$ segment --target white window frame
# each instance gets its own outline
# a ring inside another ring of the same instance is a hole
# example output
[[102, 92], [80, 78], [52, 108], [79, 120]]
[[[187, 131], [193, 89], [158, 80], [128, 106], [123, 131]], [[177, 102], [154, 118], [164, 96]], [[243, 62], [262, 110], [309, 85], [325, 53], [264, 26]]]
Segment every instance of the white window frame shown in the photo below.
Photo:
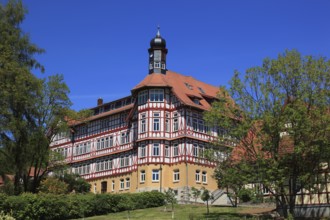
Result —
[[160, 172], [159, 170], [152, 170], [152, 182], [159, 182]]
[[150, 89], [149, 94], [149, 98], [150, 102], [163, 102], [164, 100], [164, 90], [162, 89]]
[[178, 144], [174, 144], [173, 147], [173, 157], [179, 156], [179, 145]]
[[130, 188], [130, 178], [128, 177], [124, 180], [126, 180], [125, 188], [128, 189]]
[[165, 157], [170, 157], [170, 148], [167, 144], [165, 147]]
[[125, 186], [125, 184], [124, 179], [120, 179], [120, 190], [124, 190]]
[[148, 90], [143, 90], [145, 91], [140, 91], [138, 95], [138, 104], [141, 105], [147, 103], [148, 99]]
[[207, 182], [207, 172], [206, 171], [202, 171], [202, 181], [205, 185]]
[[142, 144], [140, 148], [140, 158], [142, 158], [146, 157], [146, 145], [144, 144]]
[[200, 182], [201, 180], [201, 176], [200, 176], [201, 174], [200, 170], [196, 170], [195, 175], [195, 180], [196, 182]]
[[158, 143], [154, 143], [152, 147], [152, 156], [160, 156], [160, 144]]
[[177, 170], [174, 170], [173, 173], [173, 182], [179, 182], [180, 180], [180, 172], [177, 168]]
[[146, 180], [146, 174], [145, 170], [141, 170], [140, 173], [140, 183], [144, 183]]

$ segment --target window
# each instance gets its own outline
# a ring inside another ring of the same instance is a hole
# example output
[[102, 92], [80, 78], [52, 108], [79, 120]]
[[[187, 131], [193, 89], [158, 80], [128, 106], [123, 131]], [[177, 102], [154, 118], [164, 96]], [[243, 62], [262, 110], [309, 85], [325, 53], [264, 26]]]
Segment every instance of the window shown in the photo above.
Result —
[[108, 170], [111, 170], [112, 168], [112, 160], [103, 160], [105, 161], [96, 162], [96, 172]]
[[123, 132], [121, 135], [121, 144], [125, 144], [129, 142], [129, 132]]
[[159, 62], [155, 62], [154, 65], [155, 68], [160, 68], [161, 64]]
[[200, 182], [200, 170], [196, 170], [195, 177], [196, 182]]
[[145, 170], [141, 170], [140, 175], [140, 182], [143, 183], [144, 183], [146, 179], [146, 175]]
[[146, 132], [146, 114], [142, 114], [141, 116], [140, 129], [140, 133], [142, 133]]
[[207, 173], [208, 172], [204, 171], [202, 173], [202, 181], [203, 183], [207, 183]]
[[101, 193], [106, 193], [107, 191], [107, 181], [102, 181], [101, 184]]
[[198, 149], [198, 145], [197, 144], [193, 144], [193, 155], [194, 157], [198, 157], [198, 152], [199, 154]]
[[190, 84], [185, 82], [186, 83], [184, 83], [187, 88], [191, 90], [193, 89], [191, 85]]
[[145, 145], [141, 145], [140, 150], [140, 158], [142, 158], [146, 156], [146, 146]]
[[193, 118], [193, 129], [194, 131], [198, 131], [198, 122], [197, 118]]
[[203, 145], [199, 145], [198, 149], [199, 153], [198, 151], [198, 155], [200, 158], [204, 158], [204, 152], [205, 150]]
[[178, 156], [179, 154], [178, 144], [174, 144], [173, 149], [173, 156]]
[[120, 179], [120, 190], [123, 190], [125, 186], [124, 179]]
[[162, 65], [162, 69], [165, 69], [165, 64], [163, 63]]
[[162, 102], [164, 99], [164, 90], [162, 89], [151, 89], [150, 92], [150, 102]]
[[130, 178], [126, 178], [126, 189], [129, 189], [130, 187]]
[[173, 126], [173, 131], [178, 131], [178, 113], [174, 113]]
[[88, 164], [84, 164], [86, 165], [81, 165], [77, 167], [74, 168], [74, 173], [81, 175], [89, 174], [90, 172], [90, 165]]
[[165, 126], [165, 130], [166, 132], [170, 132], [170, 122], [169, 115], [170, 114], [166, 113]]
[[204, 132], [204, 121], [203, 120], [199, 120], [199, 125], [198, 123], [199, 128], [199, 132]]
[[165, 157], [170, 157], [170, 150], [169, 146], [165, 146]]
[[160, 156], [160, 148], [159, 143], [154, 143], [153, 146], [153, 151], [152, 149], [153, 154], [151, 155], [156, 156]]
[[74, 152], [74, 154], [75, 156], [88, 153], [91, 151], [91, 142], [86, 142], [84, 143], [83, 143], [76, 145]]
[[154, 182], [158, 182], [159, 180], [159, 170], [152, 170], [152, 181]]
[[160, 113], [154, 113], [153, 116], [154, 116], [153, 121], [153, 131], [160, 131], [160, 120], [159, 116], [160, 118]]
[[115, 189], [115, 180], [112, 180], [112, 191], [116, 190]]
[[178, 182], [180, 179], [180, 175], [179, 170], [174, 170], [173, 173], [173, 180], [174, 182]]
[[109, 139], [109, 147], [112, 147], [113, 145], [113, 136], [110, 136]]
[[128, 156], [122, 156], [120, 159], [120, 167], [126, 167], [130, 165], [130, 157]]
[[144, 91], [139, 92], [138, 99], [138, 104], [141, 105], [146, 103], [148, 99], [148, 90], [144, 90]]
[[199, 91], [203, 94], [205, 94], [205, 91], [200, 87], [198, 87]]

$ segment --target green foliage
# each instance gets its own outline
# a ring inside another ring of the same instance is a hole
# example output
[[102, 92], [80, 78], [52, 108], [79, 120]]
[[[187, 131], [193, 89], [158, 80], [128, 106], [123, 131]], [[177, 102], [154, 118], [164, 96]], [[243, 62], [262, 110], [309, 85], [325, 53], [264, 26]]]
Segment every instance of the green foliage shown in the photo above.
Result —
[[[295, 203], [295, 196], [302, 186], [314, 187], [317, 173], [322, 162], [329, 161], [330, 155], [330, 116], [329, 112], [330, 96], [330, 61], [323, 57], [301, 56], [297, 51], [293, 50], [278, 55], [277, 59], [265, 59], [262, 65], [248, 69], [243, 77], [236, 71], [231, 81], [229, 92], [223, 89], [219, 96], [219, 101], [213, 103], [211, 111], [206, 113], [205, 117], [210, 125], [222, 128], [226, 133], [215, 142], [215, 148], [233, 156], [225, 158], [215, 158], [220, 164], [216, 173], [219, 186], [232, 190], [236, 196], [245, 183], [260, 183], [269, 189], [282, 207], [289, 207], [292, 214]], [[228, 147], [228, 140], [234, 140], [237, 144], [235, 148]]]
[[240, 201], [244, 202], [248, 202], [252, 200], [255, 196], [253, 195], [255, 194], [254, 190], [250, 189], [243, 188], [238, 192], [238, 196], [240, 200]]
[[10, 214], [6, 214], [2, 211], [0, 211], [0, 220], [15, 220]]
[[91, 192], [90, 191], [91, 185], [84, 179], [77, 174], [75, 174], [65, 173], [63, 177], [60, 177], [64, 182], [68, 184], [68, 192], [83, 193]]
[[165, 201], [167, 204], [171, 204], [172, 208], [172, 212], [174, 208], [174, 204], [178, 203], [177, 202], [177, 200], [175, 196], [174, 190], [171, 188], [169, 188], [169, 189], [165, 191]]
[[56, 194], [63, 194], [67, 193], [68, 189], [68, 184], [67, 184], [59, 179], [54, 177], [49, 177], [45, 179], [41, 182], [40, 188], [39, 186], [38, 190], [39, 188], [39, 192], [45, 193]]
[[209, 202], [212, 198], [213, 199], [212, 193], [207, 189], [206, 190], [203, 186], [202, 191], [203, 191], [201, 195], [201, 199], [205, 202], [207, 203], [207, 214], [209, 214]]
[[156, 207], [164, 205], [164, 194], [157, 192], [142, 192], [144, 193], [130, 194], [73, 194], [65, 195], [40, 193], [38, 194], [25, 193], [19, 196], [8, 196], [4, 194], [0, 194], [0, 210], [4, 210], [5, 213], [12, 213], [13, 217], [19, 220], [22, 219], [31, 219], [35, 220], [39, 219], [50, 220], [56, 219], [57, 220], [79, 218], [96, 215], [111, 213], [128, 210], [129, 211], [144, 208]]
[[194, 187], [191, 188], [193, 198], [195, 199], [195, 202], [197, 202], [197, 200], [201, 195], [201, 190], [198, 189]]

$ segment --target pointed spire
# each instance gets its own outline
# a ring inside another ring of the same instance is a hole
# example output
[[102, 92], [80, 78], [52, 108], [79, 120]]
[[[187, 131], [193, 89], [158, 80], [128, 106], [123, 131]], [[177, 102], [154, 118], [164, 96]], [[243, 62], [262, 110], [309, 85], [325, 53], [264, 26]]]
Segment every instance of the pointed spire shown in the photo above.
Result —
[[160, 37], [160, 26], [158, 24], [157, 30], [158, 28], [157, 32], [156, 37]]

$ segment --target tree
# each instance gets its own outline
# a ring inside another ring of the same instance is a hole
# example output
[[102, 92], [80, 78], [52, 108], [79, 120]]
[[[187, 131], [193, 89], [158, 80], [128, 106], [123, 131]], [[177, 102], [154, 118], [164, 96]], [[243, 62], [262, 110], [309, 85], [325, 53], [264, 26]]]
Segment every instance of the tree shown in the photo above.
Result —
[[[274, 195], [278, 206], [287, 218], [289, 211], [293, 216], [297, 192], [303, 188], [311, 188], [316, 187], [315, 178], [324, 163], [329, 161], [330, 116], [329, 111], [330, 65], [330, 61], [323, 57], [301, 56], [296, 50], [292, 51], [286, 51], [275, 59], [265, 59], [261, 67], [254, 67], [247, 70], [243, 80], [237, 70], [231, 80], [229, 93], [225, 91], [219, 97], [219, 101], [214, 103], [210, 112], [206, 113], [206, 120], [227, 133], [219, 138], [216, 145], [224, 149], [223, 138], [229, 138], [236, 141], [236, 147], [228, 149], [231, 155], [225, 159], [225, 163], [220, 164], [218, 171], [218, 182], [220, 186], [224, 185], [234, 189], [237, 178], [242, 186], [247, 181], [258, 184], [267, 189]], [[228, 175], [234, 176], [232, 180]]]
[[90, 192], [91, 185], [84, 179], [77, 174], [73, 174], [65, 173], [60, 179], [64, 181], [64, 182], [68, 184], [68, 192], [73, 192], [73, 191], [77, 193], [85, 193]]
[[167, 204], [171, 204], [172, 215], [172, 219], [174, 219], [174, 205], [177, 201], [176, 199], [174, 190], [171, 188], [169, 188], [169, 189], [165, 191], [165, 200]]
[[205, 202], [206, 202], [207, 206], [207, 214], [209, 214], [209, 199], [210, 201], [213, 197], [211, 192], [203, 187], [202, 189], [203, 191], [201, 195], [201, 199]]
[[87, 111], [76, 113], [70, 110], [71, 103], [68, 97], [69, 90], [65, 83], [62, 75], [54, 75], [44, 79], [37, 78], [31, 71], [37, 69], [44, 71], [43, 66], [33, 57], [44, 51], [30, 42], [28, 35], [23, 33], [20, 26], [26, 12], [21, 1], [15, 0], [9, 0], [6, 6], [0, 5], [0, 116], [0, 175], [7, 173], [11, 173], [15, 175], [14, 183], [15, 193], [18, 194], [24, 191], [29, 191], [36, 192], [40, 182], [46, 174], [57, 169], [65, 169], [64, 163], [59, 160], [61, 157], [49, 149], [49, 145], [54, 137], [67, 129], [67, 125], [66, 120], [68, 117], [73, 119], [86, 117], [91, 113]]
[[31, 74], [30, 70], [35, 68], [43, 70], [43, 67], [34, 59], [34, 55], [42, 53], [44, 51], [30, 42], [28, 35], [23, 33], [19, 26], [23, 19], [26, 12], [21, 1], [9, 0], [6, 6], [0, 5], [0, 98], [0, 143], [1, 149], [0, 153], [4, 155], [6, 162], [11, 162], [6, 167], [12, 168], [11, 170], [15, 175], [14, 185], [16, 193], [21, 192], [20, 183], [23, 176], [26, 171], [26, 167], [28, 163], [26, 154], [29, 150], [26, 144], [30, 136], [30, 132], [26, 129], [29, 125], [26, 114], [30, 114], [33, 107], [37, 100], [35, 96], [40, 88], [40, 83], [38, 79]]
[[195, 199], [195, 203], [197, 203], [197, 199], [199, 198], [201, 194], [201, 190], [198, 189], [194, 187], [191, 188], [193, 198]]

